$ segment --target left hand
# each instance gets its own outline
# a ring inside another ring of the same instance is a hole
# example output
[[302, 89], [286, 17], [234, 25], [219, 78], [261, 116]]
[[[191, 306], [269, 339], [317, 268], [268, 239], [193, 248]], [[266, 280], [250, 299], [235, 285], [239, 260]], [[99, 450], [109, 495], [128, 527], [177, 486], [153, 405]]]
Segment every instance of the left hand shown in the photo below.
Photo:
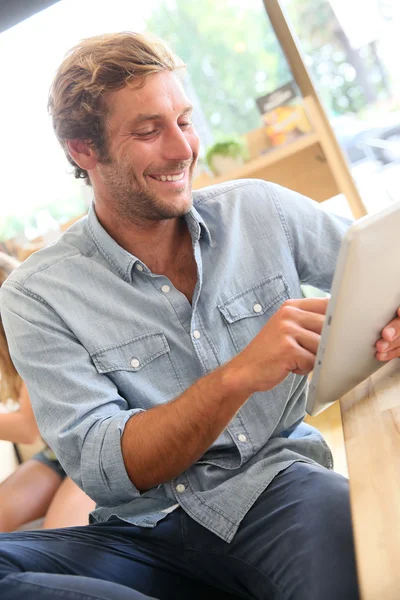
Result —
[[400, 357], [400, 307], [397, 311], [398, 316], [389, 323], [382, 331], [382, 337], [376, 342], [375, 346], [377, 351], [375, 357], [382, 362], [393, 360], [391, 359]]

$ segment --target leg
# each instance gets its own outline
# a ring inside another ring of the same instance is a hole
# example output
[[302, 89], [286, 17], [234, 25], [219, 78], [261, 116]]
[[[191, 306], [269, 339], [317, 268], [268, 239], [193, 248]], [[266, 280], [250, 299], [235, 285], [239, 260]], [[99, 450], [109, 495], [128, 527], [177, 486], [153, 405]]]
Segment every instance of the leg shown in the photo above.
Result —
[[[64, 600], [81, 600], [110, 598], [117, 600], [130, 597], [115, 592], [100, 596], [99, 584], [116, 584], [130, 590], [134, 590], [151, 597], [166, 600], [229, 600], [224, 593], [196, 580], [187, 564], [182, 542], [180, 510], [163, 519], [154, 529], [139, 528], [116, 519], [106, 523], [54, 530], [12, 533], [0, 535], [0, 599], [24, 598], [50, 600], [57, 597], [56, 591], [65, 590]], [[69, 595], [67, 591], [78, 589], [81, 595]], [[20, 596], [11, 596], [16, 585]], [[42, 588], [48, 589], [47, 597]], [[41, 592], [35, 597], [37, 588]]]
[[69, 478], [65, 478], [56, 492], [47, 512], [43, 526], [44, 529], [51, 529], [83, 525], [88, 524], [88, 515], [95, 507], [95, 502], [90, 498]]
[[44, 464], [32, 459], [19, 466], [12, 475], [0, 484], [0, 531], [7, 532], [12, 531], [24, 524], [44, 516], [62, 480], [60, 476], [52, 469]]
[[358, 591], [349, 502], [348, 481], [343, 477], [322, 467], [301, 463], [295, 463], [276, 477], [246, 515], [233, 541], [228, 545], [183, 514], [186, 545], [192, 565], [199, 577], [211, 584], [223, 586], [250, 599], [271, 600], [358, 600]]
[[155, 600], [127, 587], [105, 581], [66, 575], [30, 574], [22, 575], [9, 575], [6, 582], [0, 582], [1, 596], [3, 600], [19, 600], [26, 598], [33, 600], [127, 600]]

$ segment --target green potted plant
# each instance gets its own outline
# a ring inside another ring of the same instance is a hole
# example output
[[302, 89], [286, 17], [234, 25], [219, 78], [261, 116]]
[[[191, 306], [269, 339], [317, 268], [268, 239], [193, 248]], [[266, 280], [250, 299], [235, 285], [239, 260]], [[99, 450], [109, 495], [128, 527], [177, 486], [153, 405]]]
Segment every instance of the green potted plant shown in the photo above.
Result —
[[242, 164], [247, 157], [247, 149], [245, 143], [241, 138], [234, 136], [218, 141], [207, 149], [206, 156], [207, 163], [214, 175], [219, 176], [224, 174], [229, 171], [233, 170]]

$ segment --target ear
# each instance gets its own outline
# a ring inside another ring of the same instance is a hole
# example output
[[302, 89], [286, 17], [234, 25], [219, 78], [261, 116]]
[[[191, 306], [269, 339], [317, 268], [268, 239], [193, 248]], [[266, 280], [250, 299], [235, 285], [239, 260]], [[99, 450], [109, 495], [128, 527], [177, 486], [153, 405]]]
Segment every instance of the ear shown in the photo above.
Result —
[[97, 163], [97, 157], [93, 149], [83, 140], [75, 139], [66, 140], [66, 145], [69, 153], [71, 157], [80, 168], [89, 171], [95, 167]]

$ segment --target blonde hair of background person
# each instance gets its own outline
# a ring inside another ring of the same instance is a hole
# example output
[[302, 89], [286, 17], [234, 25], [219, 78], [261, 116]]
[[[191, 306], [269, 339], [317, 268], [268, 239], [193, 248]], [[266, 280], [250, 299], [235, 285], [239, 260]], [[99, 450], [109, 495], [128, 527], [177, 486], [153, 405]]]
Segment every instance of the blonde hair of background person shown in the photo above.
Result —
[[[0, 485], [0, 531], [12, 531], [31, 521], [44, 517], [43, 528], [53, 528], [88, 524], [88, 512], [94, 509], [95, 504], [69, 477], [63, 478], [59, 462], [54, 459], [47, 460], [47, 464], [40, 460], [40, 456], [51, 456], [51, 451], [47, 448], [21, 465], [4, 481]], [[25, 384], [21, 380], [11, 360], [2, 323], [0, 316], [0, 401], [4, 404], [10, 400], [18, 401], [19, 409], [11, 412], [0, 412], [0, 439], [18, 443], [32, 444], [40, 438], [39, 433]], [[0, 252], [0, 288], [8, 276], [19, 264], [16, 260]], [[54, 464], [54, 468], [49, 464]]]

